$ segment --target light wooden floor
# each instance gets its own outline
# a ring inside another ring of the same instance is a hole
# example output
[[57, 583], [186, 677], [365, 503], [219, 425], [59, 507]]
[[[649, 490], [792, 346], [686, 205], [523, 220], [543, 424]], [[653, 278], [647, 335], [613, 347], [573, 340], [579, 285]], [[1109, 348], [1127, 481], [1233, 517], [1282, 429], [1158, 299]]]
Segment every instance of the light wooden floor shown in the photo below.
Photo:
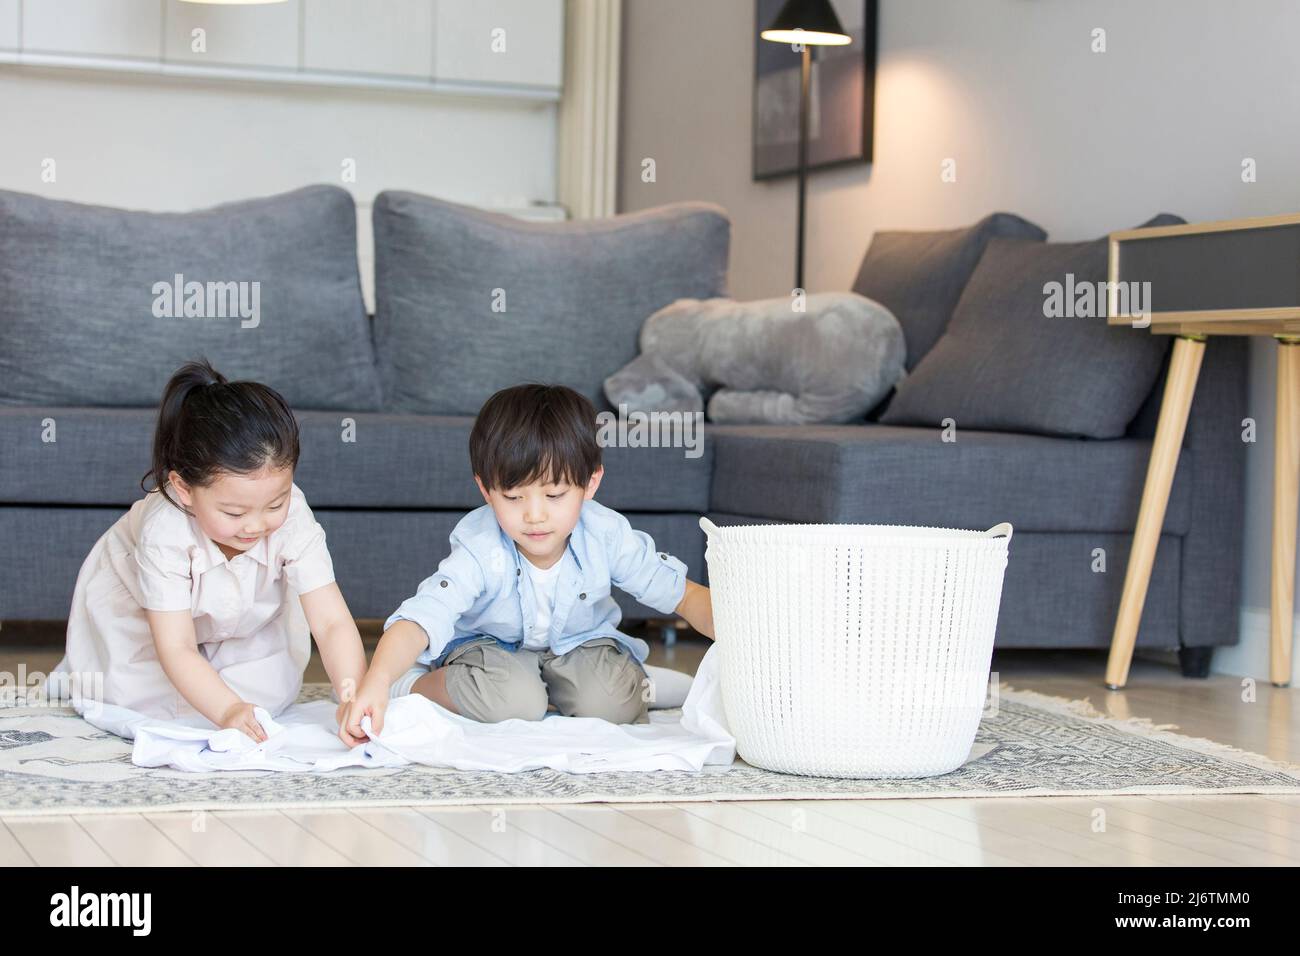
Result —
[[[0, 866], [97, 865], [721, 865], [1103, 865], [1283, 866], [1300, 864], [1300, 796], [1239, 796], [839, 800], [384, 809], [271, 812], [267, 811], [0, 818]], [[1184, 679], [1173, 662], [1137, 658], [1126, 690], [1111, 693], [1103, 688], [1104, 652], [999, 651], [992, 668], [1015, 687], [1073, 699], [1087, 697], [1103, 712], [1179, 725], [1180, 731], [1300, 764], [1293, 690], [1259, 684], [1255, 701], [1247, 704], [1238, 678]], [[48, 670], [60, 656], [49, 644], [18, 646], [8, 625], [0, 649], [0, 669]], [[670, 650], [653, 640], [651, 662], [693, 671], [707, 643], [686, 637]], [[325, 680], [315, 658], [307, 680]]]

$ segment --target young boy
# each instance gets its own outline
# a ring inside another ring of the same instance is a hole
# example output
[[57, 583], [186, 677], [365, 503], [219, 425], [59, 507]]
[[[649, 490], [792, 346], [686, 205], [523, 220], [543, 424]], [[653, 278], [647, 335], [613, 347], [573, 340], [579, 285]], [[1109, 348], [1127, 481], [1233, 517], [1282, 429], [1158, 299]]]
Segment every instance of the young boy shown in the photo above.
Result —
[[680, 615], [700, 633], [714, 636], [709, 589], [687, 579], [683, 562], [656, 548], [648, 533], [633, 530], [625, 517], [593, 500], [603, 475], [595, 409], [590, 401], [567, 387], [526, 384], [498, 391], [482, 407], [470, 435], [471, 467], [486, 504], [464, 516], [450, 535], [451, 552], [389, 619], [369, 668], [341, 724], [363, 738], [360, 717], [370, 714], [375, 732], [381, 732], [388, 699], [417, 692], [458, 714], [483, 722], [544, 718], [550, 703], [562, 715], [604, 718], [615, 723], [647, 723], [646, 643], [618, 632], [621, 611], [609, 591], [613, 584], [661, 613]]

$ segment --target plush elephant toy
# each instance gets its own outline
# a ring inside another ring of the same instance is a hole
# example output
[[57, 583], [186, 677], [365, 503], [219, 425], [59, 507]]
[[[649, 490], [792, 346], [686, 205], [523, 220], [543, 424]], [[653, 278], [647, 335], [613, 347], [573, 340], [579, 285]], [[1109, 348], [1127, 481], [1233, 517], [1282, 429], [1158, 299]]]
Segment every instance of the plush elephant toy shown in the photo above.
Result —
[[625, 406], [628, 412], [701, 412], [707, 407], [707, 419], [719, 423], [781, 423], [845, 422], [863, 418], [904, 376], [905, 346], [902, 329], [893, 314], [879, 303], [854, 293], [831, 292], [808, 295], [805, 310], [796, 312], [789, 297], [741, 303], [727, 298], [680, 299], [654, 313], [644, 322], [639, 339], [641, 355], [605, 380], [605, 394], [614, 407]]

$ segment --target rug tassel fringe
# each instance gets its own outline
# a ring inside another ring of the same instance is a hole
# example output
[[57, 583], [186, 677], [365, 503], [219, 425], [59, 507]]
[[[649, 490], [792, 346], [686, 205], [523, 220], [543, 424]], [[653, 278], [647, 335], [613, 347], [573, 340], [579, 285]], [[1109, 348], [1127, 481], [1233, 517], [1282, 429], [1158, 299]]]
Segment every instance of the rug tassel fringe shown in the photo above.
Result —
[[1091, 722], [1104, 724], [1141, 736], [1158, 739], [1214, 756], [1234, 759], [1260, 769], [1296, 774], [1300, 774], [1300, 764], [1287, 762], [1206, 738], [1188, 736], [1172, 732], [1181, 725], [1172, 723], [1160, 725], [1145, 717], [1117, 717], [1098, 710], [1089, 699], [1072, 699], [1044, 694], [1035, 691], [1018, 689], [1005, 682], [999, 682], [999, 694], [1044, 709], [1080, 717]]

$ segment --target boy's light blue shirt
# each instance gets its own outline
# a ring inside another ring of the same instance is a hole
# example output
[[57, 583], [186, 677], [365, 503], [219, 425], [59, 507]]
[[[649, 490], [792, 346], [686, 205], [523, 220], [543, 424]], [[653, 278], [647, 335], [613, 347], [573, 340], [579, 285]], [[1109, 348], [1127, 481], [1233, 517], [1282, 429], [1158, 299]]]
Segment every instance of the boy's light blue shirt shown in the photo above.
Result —
[[[485, 504], [461, 518], [449, 537], [452, 551], [384, 623], [385, 630], [401, 619], [411, 621], [423, 628], [430, 642], [417, 661], [428, 667], [440, 666], [447, 653], [459, 643], [489, 635], [509, 650], [518, 650], [528, 630], [535, 626], [535, 607], [530, 574], [525, 574], [518, 546], [501, 528], [490, 505]], [[687, 566], [673, 555], [657, 551], [649, 534], [633, 529], [624, 515], [587, 498], [560, 560], [562, 564], [548, 636], [551, 651], [562, 655], [591, 639], [608, 636], [629, 650], [639, 663], [647, 659], [648, 644], [616, 630], [622, 613], [610, 592], [612, 584], [662, 614], [673, 614], [686, 593]]]

